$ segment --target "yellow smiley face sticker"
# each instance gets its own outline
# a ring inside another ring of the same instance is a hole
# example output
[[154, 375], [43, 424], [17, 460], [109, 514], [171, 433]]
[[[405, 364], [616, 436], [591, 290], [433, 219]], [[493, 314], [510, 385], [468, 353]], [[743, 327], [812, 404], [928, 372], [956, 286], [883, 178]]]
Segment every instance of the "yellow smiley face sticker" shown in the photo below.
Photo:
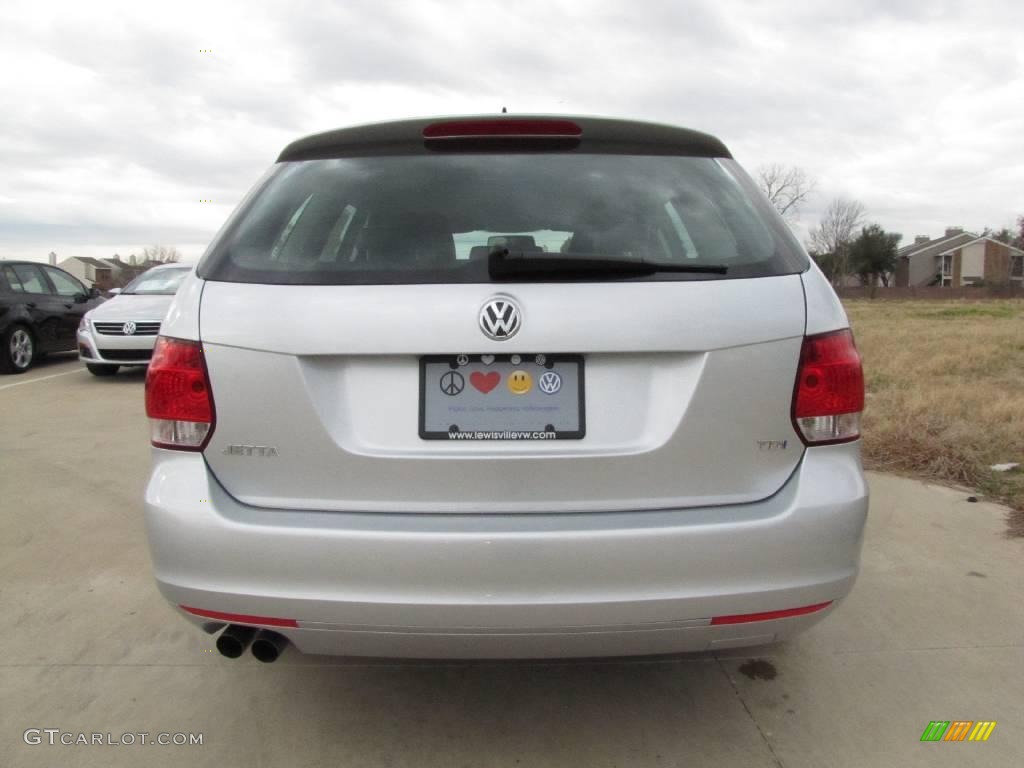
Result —
[[526, 370], [515, 370], [507, 377], [507, 385], [509, 390], [512, 394], [519, 395], [525, 394], [530, 391], [533, 383], [531, 375]]

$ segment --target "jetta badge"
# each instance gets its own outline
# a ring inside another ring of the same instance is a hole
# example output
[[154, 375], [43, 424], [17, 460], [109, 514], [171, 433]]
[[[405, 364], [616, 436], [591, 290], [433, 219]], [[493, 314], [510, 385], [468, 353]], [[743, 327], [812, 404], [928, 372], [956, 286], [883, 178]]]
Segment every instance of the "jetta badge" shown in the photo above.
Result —
[[272, 446], [230, 444], [223, 450], [224, 455], [256, 456], [269, 458], [279, 456], [276, 447]]
[[479, 324], [481, 329], [486, 336], [496, 341], [504, 341], [514, 336], [519, 330], [521, 326], [521, 311], [517, 303], [508, 296], [495, 296], [484, 304], [480, 311], [479, 318]]
[[123, 324], [122, 331], [124, 335], [134, 335], [136, 331], [136, 323], [131, 321], [130, 321]]

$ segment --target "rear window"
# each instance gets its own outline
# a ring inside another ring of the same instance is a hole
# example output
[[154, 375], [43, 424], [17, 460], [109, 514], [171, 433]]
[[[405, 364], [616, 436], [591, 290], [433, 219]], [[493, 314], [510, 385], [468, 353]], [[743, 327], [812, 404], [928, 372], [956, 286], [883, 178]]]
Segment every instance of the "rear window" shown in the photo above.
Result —
[[14, 271], [10, 266], [3, 266], [2, 273], [11, 291], [16, 292], [24, 292], [23, 286]]
[[49, 287], [45, 283], [42, 273], [38, 267], [31, 265], [17, 264], [12, 267], [13, 272], [18, 282], [11, 281], [12, 287], [23, 292], [39, 294], [46, 294], [50, 293]]
[[490, 282], [486, 257], [495, 247], [523, 253], [635, 258], [688, 265], [724, 265], [726, 275], [661, 272], [640, 277], [613, 275], [607, 279], [652, 280], [728, 279], [803, 272], [808, 260], [790, 233], [739, 166], [727, 158], [573, 154], [494, 154], [381, 156], [282, 163], [230, 222], [198, 267], [200, 276], [213, 280], [285, 284], [389, 284]]

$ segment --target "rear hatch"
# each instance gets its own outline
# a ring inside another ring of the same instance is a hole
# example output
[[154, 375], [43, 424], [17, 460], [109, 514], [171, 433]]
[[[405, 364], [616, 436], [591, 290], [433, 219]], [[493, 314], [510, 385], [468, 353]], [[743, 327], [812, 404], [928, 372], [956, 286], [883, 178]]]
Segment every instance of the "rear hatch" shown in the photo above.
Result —
[[426, 125], [400, 124], [411, 138], [376, 148], [339, 134], [294, 148], [228, 224], [198, 268], [204, 283], [199, 327], [216, 408], [216, 428], [203, 454], [220, 483], [236, 498], [253, 505], [284, 509], [411, 512], [558, 512], [703, 506], [759, 500], [779, 490], [803, 454], [789, 414], [806, 318], [801, 273], [807, 258], [718, 141], [689, 132], [594, 120], [578, 122], [582, 136], [510, 138], [509, 133], [437, 146], [422, 138]]

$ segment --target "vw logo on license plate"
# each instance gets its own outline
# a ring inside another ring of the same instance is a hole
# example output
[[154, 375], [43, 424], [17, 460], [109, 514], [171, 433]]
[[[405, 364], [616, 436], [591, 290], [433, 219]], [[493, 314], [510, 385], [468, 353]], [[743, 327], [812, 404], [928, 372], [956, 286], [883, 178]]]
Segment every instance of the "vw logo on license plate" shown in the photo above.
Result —
[[561, 376], [557, 373], [553, 371], [548, 371], [542, 374], [538, 382], [539, 388], [546, 394], [552, 395], [560, 391], [562, 384]]

